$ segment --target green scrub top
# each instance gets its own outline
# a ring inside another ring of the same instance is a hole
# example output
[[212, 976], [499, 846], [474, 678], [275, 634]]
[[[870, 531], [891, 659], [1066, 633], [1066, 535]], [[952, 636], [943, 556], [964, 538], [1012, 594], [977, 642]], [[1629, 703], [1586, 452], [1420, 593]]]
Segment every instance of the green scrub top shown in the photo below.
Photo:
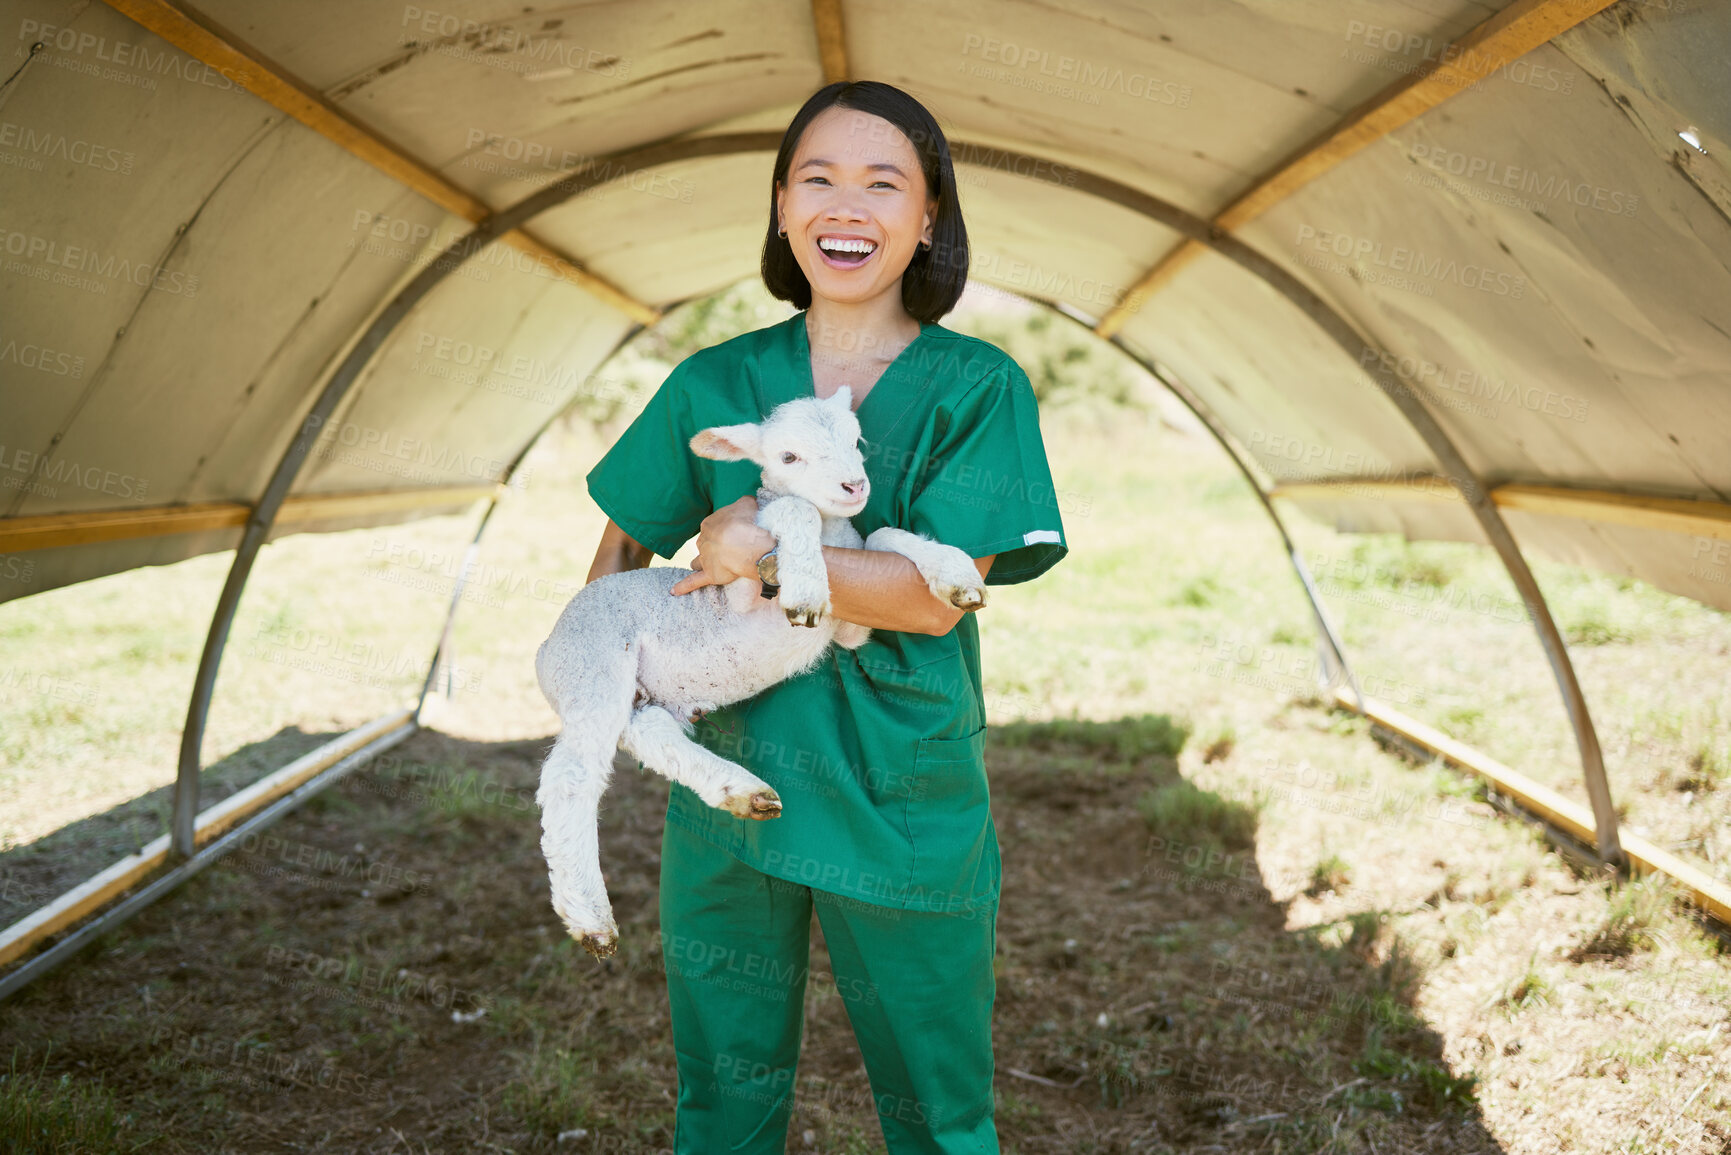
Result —
[[[702, 718], [693, 737], [706, 748], [748, 768], [780, 793], [784, 812], [772, 821], [743, 821], [706, 805], [686, 786], [673, 784], [666, 818], [768, 875], [876, 905], [925, 911], [972, 912], [997, 901], [1002, 871], [984, 769], [985, 715], [977, 621], [968, 613], [944, 636], [878, 630], [854, 652], [832, 645], [815, 668]], [[852, 523], [863, 536], [886, 524], [926, 535], [976, 557], [996, 554], [987, 585], [1022, 583], [1043, 573], [1068, 552], [1041, 434], [1035, 395], [1023, 370], [1002, 349], [935, 324], [923, 324], [919, 335], [884, 372], [857, 408], [871, 493]], [[751, 461], [719, 462], [697, 457], [687, 444], [704, 427], [759, 421], [782, 402], [815, 395], [804, 312], [696, 353], [680, 363], [586, 479], [590, 494], [611, 520], [636, 541], [669, 560], [697, 533], [704, 516], [758, 489], [760, 467]]]

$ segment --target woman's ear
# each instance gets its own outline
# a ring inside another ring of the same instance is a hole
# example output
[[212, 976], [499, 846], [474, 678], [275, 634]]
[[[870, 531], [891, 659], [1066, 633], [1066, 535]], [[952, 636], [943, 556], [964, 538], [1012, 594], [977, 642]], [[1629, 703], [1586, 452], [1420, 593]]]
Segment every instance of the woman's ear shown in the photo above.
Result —
[[748, 459], [758, 462], [761, 449], [761, 427], [748, 423], [710, 428], [701, 431], [690, 440], [689, 447], [698, 456], [714, 460], [735, 461]]

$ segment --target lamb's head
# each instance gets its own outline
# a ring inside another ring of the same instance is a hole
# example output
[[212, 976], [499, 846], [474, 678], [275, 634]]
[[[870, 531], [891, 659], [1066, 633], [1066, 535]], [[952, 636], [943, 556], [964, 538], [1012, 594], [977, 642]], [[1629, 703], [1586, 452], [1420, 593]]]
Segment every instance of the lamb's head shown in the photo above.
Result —
[[801, 497], [811, 502], [825, 516], [847, 518], [862, 511], [870, 491], [858, 442], [861, 438], [859, 423], [851, 408], [851, 388], [842, 385], [829, 399], [801, 398], [778, 405], [761, 424], [723, 425], [702, 430], [689, 441], [692, 451], [702, 457], [725, 461], [750, 460], [761, 466], [763, 486], [777, 492]]

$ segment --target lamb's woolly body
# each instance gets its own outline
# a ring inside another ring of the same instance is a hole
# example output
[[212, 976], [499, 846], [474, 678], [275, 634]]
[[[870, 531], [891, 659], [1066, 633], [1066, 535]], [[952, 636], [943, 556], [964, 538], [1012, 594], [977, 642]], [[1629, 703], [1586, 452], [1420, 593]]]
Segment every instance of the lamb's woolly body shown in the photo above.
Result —
[[[815, 666], [831, 642], [854, 649], [868, 640], [870, 629], [831, 617], [822, 545], [895, 551], [913, 560], [935, 595], [960, 608], [984, 605], [984, 585], [972, 560], [960, 550], [887, 526], [863, 540], [843, 512], [867, 491], [850, 391], [843, 388], [826, 400], [802, 399], [780, 405], [763, 424], [703, 430], [691, 447], [706, 456], [757, 461], [764, 468], [757, 523], [775, 535], [779, 596], [765, 601], [749, 579], [674, 597], [670, 589], [693, 570], [658, 566], [608, 575], [585, 585], [570, 602], [536, 657], [537, 682], [562, 721], [560, 736], [544, 764], [538, 798], [543, 814], [543, 850], [550, 867], [553, 905], [572, 935], [599, 958], [612, 953], [618, 935], [600, 871], [596, 833], [598, 803], [610, 779], [614, 751], [622, 746], [646, 766], [693, 790], [706, 803], [746, 820], [775, 818], [781, 807], [775, 791], [744, 768], [705, 749], [689, 737], [694, 717], [745, 699]], [[782, 454], [796, 451], [797, 469], [782, 460]]]

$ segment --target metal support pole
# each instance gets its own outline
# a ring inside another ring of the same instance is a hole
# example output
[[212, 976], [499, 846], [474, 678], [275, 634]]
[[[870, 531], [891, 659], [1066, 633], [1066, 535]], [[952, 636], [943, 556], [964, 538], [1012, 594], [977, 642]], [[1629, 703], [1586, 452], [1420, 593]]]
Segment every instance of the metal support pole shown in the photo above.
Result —
[[[1161, 366], [1137, 352], [1115, 334], [1110, 340], [1115, 347], [1139, 364], [1174, 395], [1210, 433], [1245, 479], [1277, 530], [1309, 603], [1318, 635], [1318, 648], [1329, 691], [1343, 682], [1350, 687], [1356, 700], [1364, 701], [1359, 685], [1347, 659], [1340, 638], [1319, 597], [1307, 566], [1268, 495], [1222, 425], [1202, 400]], [[1050, 309], [1094, 334], [1094, 322], [1073, 314], [1061, 307], [1045, 303]]]
[[[451, 605], [416, 706], [416, 719], [420, 719], [442, 664], [449, 660], [455, 620], [468, 579], [478, 554], [481, 538], [498, 504], [496, 495], [487, 505], [465, 554], [453, 591]], [[506, 469], [499, 482], [507, 486], [523, 461], [549, 429], [570, 410], [577, 398], [573, 398], [567, 405], [550, 416]], [[644, 330], [645, 326], [637, 324], [631, 327], [596, 365], [596, 370], [605, 367], [627, 343]], [[450, 697], [451, 688], [448, 675], [445, 696]], [[680, 302], [667, 307], [669, 311], [677, 306]]]
[[198, 669], [184, 727], [173, 801], [172, 834], [175, 851], [189, 858], [194, 852], [203, 736], [223, 651], [251, 569], [281, 506], [327, 419], [397, 326], [423, 298], [473, 254], [541, 212], [624, 173], [694, 156], [724, 155], [738, 150], [742, 140], [756, 147], [770, 133], [706, 138], [653, 146], [622, 155], [614, 164], [592, 163], [513, 206], [483, 220], [423, 268], [370, 323], [324, 387], [277, 466], [248, 521], [215, 610]]

